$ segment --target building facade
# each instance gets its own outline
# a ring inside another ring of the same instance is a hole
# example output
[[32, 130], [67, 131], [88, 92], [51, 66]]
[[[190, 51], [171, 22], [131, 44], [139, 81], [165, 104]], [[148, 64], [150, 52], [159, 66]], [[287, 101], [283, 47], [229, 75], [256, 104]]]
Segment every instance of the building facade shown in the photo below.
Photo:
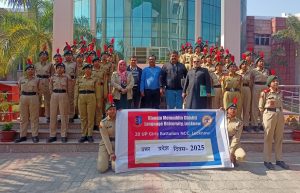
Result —
[[270, 18], [272, 17], [261, 17], [247, 16], [247, 47], [253, 47], [255, 53], [264, 52], [265, 58], [265, 64], [267, 68], [274, 69], [281, 80], [281, 84], [290, 85], [299, 84], [300, 80], [298, 75], [300, 62], [299, 57], [297, 51], [299, 48], [297, 44], [291, 40], [277, 41], [271, 36], [280, 30], [286, 29], [286, 18], [280, 17]]
[[[162, 61], [166, 60], [170, 50], [179, 50], [182, 44], [189, 42], [193, 45], [198, 37], [201, 37], [211, 45], [222, 45], [228, 48], [239, 58], [241, 45], [241, 20], [246, 17], [246, 0], [233, 0], [229, 1], [221, 0], [66, 0], [62, 1], [58, 0], [54, 0], [54, 42], [53, 49], [61, 47], [64, 42], [80, 38], [73, 32], [77, 30], [75, 23], [80, 23], [90, 30], [100, 43], [101, 47], [112, 38], [115, 38], [115, 48], [125, 59], [136, 54], [144, 63], [149, 55], [154, 54]], [[72, 25], [67, 34], [63, 31], [65, 27]], [[63, 12], [64, 20], [60, 19]], [[69, 8], [63, 10], [61, 8]]]

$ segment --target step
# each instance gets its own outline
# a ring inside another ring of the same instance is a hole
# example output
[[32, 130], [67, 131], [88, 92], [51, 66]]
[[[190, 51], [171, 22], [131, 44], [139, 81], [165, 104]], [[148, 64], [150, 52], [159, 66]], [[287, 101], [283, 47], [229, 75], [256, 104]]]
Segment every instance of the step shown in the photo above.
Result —
[[[241, 136], [241, 139], [264, 139], [264, 132], [262, 131], [256, 132], [252, 131], [250, 132], [246, 132], [244, 131]], [[285, 128], [284, 133], [283, 139], [290, 140], [292, 140], [292, 129], [289, 129]]]
[[[247, 152], [247, 151], [256, 152], [263, 152], [264, 141], [260, 139], [248, 139], [244, 140], [241, 140], [241, 145], [243, 149]], [[285, 152], [299, 152], [300, 150], [300, 141], [288, 140], [283, 140], [283, 146], [282, 151]], [[273, 145], [273, 153], [274, 151], [274, 143]]]
[[[40, 140], [40, 142], [36, 144], [32, 143], [31, 139], [29, 139], [25, 142], [19, 143], [17, 144], [12, 142], [6, 143], [0, 142], [0, 153], [48, 153], [71, 152], [98, 152], [99, 144], [100, 139], [95, 139], [95, 143], [78, 143], [77, 139], [72, 139], [67, 142], [69, 143], [61, 143], [59, 137], [57, 142], [50, 143], [46, 143], [45, 139]], [[241, 143], [242, 148], [247, 152], [263, 152], [263, 140], [257, 139], [255, 140], [242, 140]], [[289, 153], [290, 152], [300, 152], [300, 141], [284, 140], [283, 143], [283, 152]]]

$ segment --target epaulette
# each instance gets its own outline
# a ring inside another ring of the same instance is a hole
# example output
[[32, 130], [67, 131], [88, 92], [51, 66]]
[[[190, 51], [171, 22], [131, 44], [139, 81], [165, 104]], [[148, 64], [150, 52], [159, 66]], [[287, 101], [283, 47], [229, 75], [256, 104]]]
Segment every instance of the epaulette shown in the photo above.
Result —
[[264, 93], [269, 93], [270, 91], [269, 87], [268, 89], [263, 90]]

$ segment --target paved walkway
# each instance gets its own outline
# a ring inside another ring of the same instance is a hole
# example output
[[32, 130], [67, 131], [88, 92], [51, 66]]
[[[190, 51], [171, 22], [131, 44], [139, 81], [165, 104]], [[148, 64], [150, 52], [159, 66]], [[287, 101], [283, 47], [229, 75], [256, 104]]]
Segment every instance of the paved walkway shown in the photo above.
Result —
[[266, 171], [262, 163], [261, 153], [248, 153], [248, 161], [240, 165], [239, 169], [195, 170], [152, 172], [132, 172], [120, 174], [115, 174], [111, 171], [105, 174], [99, 174], [96, 170], [96, 153], [71, 153], [49, 154], [16, 154], [0, 154], [0, 192], [27, 192], [33, 193], [37, 192], [41, 193], [52, 192], [78, 192], [82, 193], [91, 192], [111, 193], [109, 192], [152, 193], [200, 193], [205, 192], [236, 193], [234, 192], [243, 193], [249, 192], [256, 193], [300, 193], [300, 153], [289, 153], [284, 155], [287, 162], [291, 165], [291, 170], [282, 170], [276, 167], [276, 171]]

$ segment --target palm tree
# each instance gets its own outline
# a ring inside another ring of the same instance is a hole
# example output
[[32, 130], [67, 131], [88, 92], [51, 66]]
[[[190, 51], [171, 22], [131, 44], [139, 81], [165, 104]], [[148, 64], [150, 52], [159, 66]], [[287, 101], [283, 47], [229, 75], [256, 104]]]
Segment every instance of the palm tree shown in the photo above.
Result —
[[[53, 9], [52, 2], [48, 1], [38, 0], [30, 0], [30, 7], [27, 8], [27, 12], [0, 12], [0, 58], [1, 56], [0, 64], [1, 72], [0, 76], [6, 75], [9, 69], [14, 69], [16, 65], [25, 61], [28, 57], [35, 61], [38, 59], [38, 55], [43, 45], [47, 46], [49, 51], [53, 50], [52, 49], [52, 31]], [[4, 56], [2, 59], [1, 55]]]
[[12, 6], [14, 8], [24, 8], [24, 9], [29, 7], [30, 5], [30, 0], [0, 0], [1, 2], [5, 3], [9, 6]]
[[286, 24], [287, 28], [283, 30], [281, 30], [274, 34], [273, 37], [276, 40], [280, 40], [291, 39], [296, 42], [299, 43], [300, 43], [300, 21], [297, 17], [293, 16], [289, 16], [286, 21]]

